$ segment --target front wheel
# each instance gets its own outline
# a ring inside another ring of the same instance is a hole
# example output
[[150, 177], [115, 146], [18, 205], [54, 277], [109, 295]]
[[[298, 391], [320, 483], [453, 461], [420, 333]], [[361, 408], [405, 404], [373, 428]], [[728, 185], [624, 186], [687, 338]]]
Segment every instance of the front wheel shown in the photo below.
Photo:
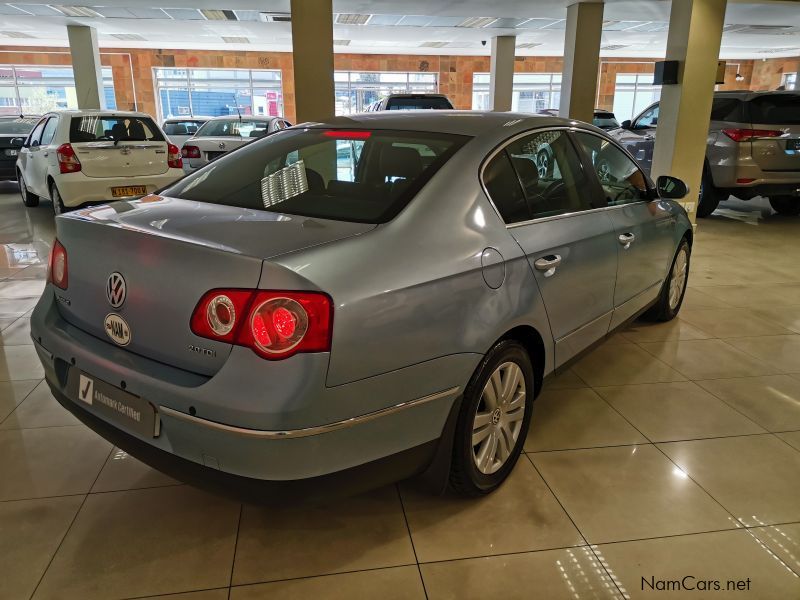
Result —
[[797, 216], [800, 212], [800, 198], [795, 198], [791, 196], [771, 196], [769, 200], [771, 206], [776, 213], [786, 216]]
[[643, 316], [646, 320], [659, 321], [668, 321], [673, 319], [678, 313], [681, 307], [687, 286], [691, 251], [688, 241], [684, 237], [679, 245], [667, 278], [663, 284], [658, 300]]
[[27, 185], [21, 172], [18, 172], [18, 183], [23, 204], [27, 207], [34, 207], [38, 206], [39, 202], [39, 197], [36, 195], [28, 191]]
[[512, 340], [502, 340], [484, 358], [466, 387], [456, 427], [449, 483], [452, 491], [465, 496], [477, 496], [487, 494], [499, 487], [508, 476], [520, 456], [530, 422], [535, 382], [530, 357], [522, 345]]

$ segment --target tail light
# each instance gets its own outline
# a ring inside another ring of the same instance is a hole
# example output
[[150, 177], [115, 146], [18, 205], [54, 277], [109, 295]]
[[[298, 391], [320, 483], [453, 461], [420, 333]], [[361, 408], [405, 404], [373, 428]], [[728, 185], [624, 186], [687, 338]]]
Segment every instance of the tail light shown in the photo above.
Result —
[[763, 138], [780, 137], [784, 133], [779, 130], [757, 129], [737, 129], [723, 129], [722, 132], [731, 139], [737, 142], [744, 142], [759, 138]]
[[68, 286], [68, 267], [67, 252], [61, 243], [56, 239], [51, 252], [48, 267], [47, 280], [55, 286], [65, 290]]
[[251, 348], [255, 352], [263, 358], [275, 360], [283, 359], [297, 353], [329, 351], [331, 346], [332, 318], [333, 307], [330, 297], [323, 293], [311, 292], [249, 290], [236, 289], [227, 290], [218, 289], [210, 291], [203, 296], [193, 312], [190, 324], [192, 332], [198, 336]]
[[182, 151], [178, 149], [176, 145], [169, 143], [168, 146], [168, 164], [169, 168], [183, 168]]
[[190, 145], [184, 145], [181, 151], [182, 158], [200, 158], [201, 156], [199, 147]]
[[67, 173], [72, 173], [81, 171], [82, 166], [71, 144], [66, 143], [58, 146], [56, 153], [60, 171], [62, 174]]

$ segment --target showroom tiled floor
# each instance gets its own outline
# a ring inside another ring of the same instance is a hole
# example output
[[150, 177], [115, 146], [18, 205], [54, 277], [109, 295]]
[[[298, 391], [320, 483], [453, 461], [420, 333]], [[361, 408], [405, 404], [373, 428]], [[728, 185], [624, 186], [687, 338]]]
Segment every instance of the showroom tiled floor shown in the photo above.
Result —
[[28, 315], [42, 289], [46, 258], [54, 232], [49, 204], [25, 211], [13, 185], [0, 184], [0, 558], [0, 599], [166, 598], [177, 600], [316, 598], [532, 598], [705, 597], [698, 593], [642, 592], [642, 579], [750, 580], [750, 592], [732, 592], [730, 596], [782, 600], [800, 598], [800, 268], [800, 219], [773, 217], [758, 204], [731, 203], [699, 225], [689, 286], [681, 318], [666, 324], [637, 323], [610, 339], [548, 385], [537, 403], [524, 455], [509, 480], [498, 492], [479, 501], [432, 497], [406, 483], [320, 507], [262, 508], [212, 496], [152, 471], [83, 427], [50, 397], [28, 335]]

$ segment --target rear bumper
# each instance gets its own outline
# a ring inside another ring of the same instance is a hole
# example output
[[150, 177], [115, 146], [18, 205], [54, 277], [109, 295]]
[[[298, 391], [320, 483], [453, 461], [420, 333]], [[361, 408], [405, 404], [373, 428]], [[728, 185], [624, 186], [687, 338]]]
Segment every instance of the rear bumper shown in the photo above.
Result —
[[[275, 362], [264, 361], [247, 365], [241, 369], [223, 367], [214, 377], [206, 378], [173, 368], [127, 352], [71, 326], [59, 316], [49, 285], [31, 317], [32, 337], [48, 383], [58, 400], [101, 435], [111, 440], [119, 434], [121, 446], [146, 462], [165, 461], [185, 466], [188, 475], [175, 474], [184, 479], [212, 472], [214, 482], [228, 474], [248, 488], [260, 481], [297, 482], [301, 490], [312, 479], [346, 471], [397, 455], [402, 468], [384, 477], [363, 482], [367, 488], [412, 474], [425, 464], [409, 465], [408, 457], [427, 458], [419, 447], [430, 448], [441, 436], [450, 408], [458, 395], [459, 387], [439, 388], [439, 393], [412, 396], [399, 407], [393, 399], [419, 384], [412, 372], [404, 389], [394, 380], [350, 384], [335, 390], [293, 385], [295, 373], [309, 383], [312, 379], [308, 368], [282, 371], [291, 385], [285, 388], [275, 383]], [[115, 385], [124, 380], [127, 391], [151, 402], [159, 410], [160, 432], [157, 437], [143, 436], [72, 397], [68, 384], [70, 371], [74, 369]], [[334, 419], [316, 409], [304, 413], [303, 419], [287, 420], [305, 406], [344, 407], [350, 399], [350, 412]], [[432, 375], [426, 385], [441, 385]], [[257, 378], [246, 381], [247, 373], [254, 372]], [[440, 365], [431, 367], [441, 372]]]
[[111, 187], [130, 186], [145, 186], [145, 193], [135, 197], [138, 197], [152, 193], [184, 176], [184, 169], [170, 168], [165, 173], [149, 176], [103, 178], [97, 177], [89, 177], [80, 172], [60, 175], [56, 178], [56, 184], [60, 193], [65, 206], [75, 207], [88, 203], [134, 198], [113, 198]]

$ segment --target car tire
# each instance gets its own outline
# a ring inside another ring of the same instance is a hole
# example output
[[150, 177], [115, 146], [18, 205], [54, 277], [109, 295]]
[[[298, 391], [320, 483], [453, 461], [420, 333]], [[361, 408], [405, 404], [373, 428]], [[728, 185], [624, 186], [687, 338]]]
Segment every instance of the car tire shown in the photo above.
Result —
[[671, 265], [669, 273], [662, 286], [660, 294], [656, 302], [643, 316], [644, 320], [658, 321], [662, 322], [672, 320], [680, 310], [687, 287], [691, 253], [691, 248], [685, 237], [679, 245]]
[[56, 184], [53, 182], [50, 186], [50, 194], [53, 206], [53, 211], [56, 216], [63, 214], [67, 211], [64, 205]]
[[769, 198], [770, 204], [774, 211], [780, 215], [789, 216], [796, 216], [800, 214], [800, 198], [789, 196], [773, 196]]
[[28, 191], [27, 186], [23, 177], [22, 173], [18, 173], [18, 183], [23, 203], [26, 207], [34, 207], [38, 206], [40, 200], [38, 196]]
[[697, 218], [704, 218], [712, 214], [717, 208], [722, 198], [722, 195], [713, 183], [710, 173], [707, 168], [704, 168], [701, 180], [701, 185], [697, 210], [696, 214]]
[[479, 496], [487, 494], [499, 487], [511, 472], [522, 451], [531, 417], [535, 382], [531, 360], [525, 348], [516, 340], [503, 340], [493, 347], [480, 363], [465, 389], [453, 442], [453, 453], [448, 485], [452, 491], [463, 496]]

